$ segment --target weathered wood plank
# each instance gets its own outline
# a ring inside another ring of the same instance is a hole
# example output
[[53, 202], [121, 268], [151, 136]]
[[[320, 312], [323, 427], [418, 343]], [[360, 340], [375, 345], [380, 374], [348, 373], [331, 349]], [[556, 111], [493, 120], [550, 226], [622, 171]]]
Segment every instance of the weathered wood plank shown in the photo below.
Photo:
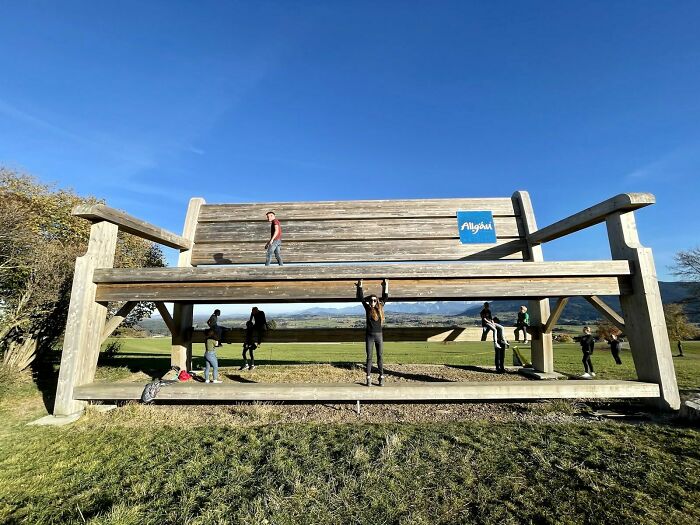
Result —
[[[320, 342], [334, 343], [345, 342], [364, 342], [365, 334], [365, 328], [310, 328], [308, 329], [282, 329], [268, 330], [264, 339], [266, 343], [295, 342], [301, 343]], [[440, 326], [436, 327], [383, 327], [383, 337], [385, 342], [402, 341], [411, 341], [424, 342], [429, 340], [433, 342], [452, 341], [458, 339], [465, 328], [454, 326]], [[245, 338], [245, 330], [241, 328], [233, 328], [223, 331], [222, 342], [227, 343], [242, 344]], [[194, 330], [192, 336], [192, 343], [204, 343], [204, 330]]]
[[[511, 259], [522, 260], [522, 251], [524, 244], [522, 240], [500, 241], [495, 244], [461, 244], [457, 241], [435, 240], [423, 240], [383, 241], [372, 240], [363, 242], [349, 241], [297, 242], [282, 242], [282, 253], [285, 263], [337, 262], [409, 261], [452, 260], [488, 260]], [[265, 258], [264, 244], [240, 243], [213, 243], [211, 244], [196, 244], [193, 250], [192, 263], [196, 265], [225, 264], [250, 264], [264, 262]]]
[[586, 296], [583, 298], [619, 329], [624, 332], [625, 328], [624, 319], [600, 298], [597, 296]]
[[551, 333], [553, 329], [560, 317], [565, 307], [569, 300], [569, 297], [560, 297], [557, 302], [554, 309], [547, 320], [542, 329], [542, 333], [545, 334]]
[[241, 266], [182, 268], [146, 268], [140, 269], [128, 268], [102, 269], [94, 271], [94, 282], [101, 283], [243, 281], [276, 281], [321, 279], [326, 280], [369, 279], [468, 278], [491, 277], [502, 277], [523, 278], [527, 277], [626, 276], [631, 274], [630, 265], [626, 260], [612, 261], [562, 261], [540, 262], [485, 262], [378, 264], [361, 265], [355, 264], [331, 265], [287, 265], [282, 269], [275, 266]]
[[281, 221], [298, 220], [389, 218], [396, 217], [414, 218], [425, 217], [454, 217], [457, 210], [473, 211], [480, 210], [491, 210], [494, 215], [505, 216], [517, 215], [511, 200], [506, 198], [458, 198], [454, 199], [375, 200], [339, 201], [254, 203], [228, 204], [211, 204], [203, 206], [199, 218], [199, 222], [226, 222], [238, 220], [245, 221], [264, 219], [267, 211], [274, 211]]
[[[176, 383], [162, 387], [157, 399], [163, 401], [229, 401], [233, 402], [242, 401], [348, 402], [363, 401], [452, 401], [520, 399], [524, 400], [582, 398], [659, 398], [659, 389], [657, 384], [629, 381], [603, 380], [569, 380], [565, 381], [513, 381], [435, 382], [403, 384], [388, 384], [380, 388], [368, 388], [359, 384], [319, 383], [279, 383], [229, 382], [214, 385], [196, 382]], [[145, 383], [94, 383], [76, 388], [75, 399], [98, 401], [140, 399]]]
[[[541, 326], [550, 318], [550, 308], [548, 299], [531, 299], [528, 306], [530, 317], [530, 323], [533, 328], [531, 332], [531, 359], [536, 370], [547, 373], [554, 371], [553, 358], [553, 345], [551, 333], [540, 333]], [[538, 229], [529, 193], [524, 191], [519, 191], [514, 193], [513, 197], [516, 207], [520, 210], [523, 228], [527, 241], [527, 248], [524, 261], [543, 262], [544, 258], [541, 246], [532, 244], [531, 237]]]
[[[228, 282], [105, 284], [97, 284], [97, 301], [120, 301], [125, 300], [206, 303], [244, 303], [253, 302], [268, 303], [332, 301], [337, 302], [355, 302], [355, 280], [342, 281]], [[395, 280], [391, 283], [391, 299], [397, 301], [444, 300], [471, 300], [505, 298], [530, 298], [591, 295], [619, 295], [630, 291], [615, 277], [524, 278], [520, 279], [508, 278], [455, 279]], [[366, 288], [379, 288], [382, 282], [377, 280], [366, 282]]]
[[[286, 221], [282, 224], [284, 241], [353, 240], [441, 239], [459, 239], [458, 221], [454, 216], [449, 218], [393, 219], [373, 219], [309, 220]], [[270, 226], [268, 222], [259, 220], [247, 222], [202, 222], [198, 224], [195, 243], [248, 242], [266, 243], [270, 235]], [[514, 217], [496, 217], [493, 221], [498, 239], [519, 238], [518, 218]]]
[[612, 214], [606, 220], [612, 258], [630, 260], [634, 264], [635, 272], [631, 279], [633, 293], [620, 297], [620, 301], [625, 321], [625, 334], [629, 339], [638, 379], [656, 383], [660, 386], [662, 400], [660, 405], [665, 409], [676, 410], [680, 408], [680, 399], [671, 350], [668, 336], [652, 250], [641, 245], [639, 239], [633, 212]]
[[649, 193], [627, 193], [618, 195], [575, 214], [530, 234], [527, 239], [533, 244], [539, 244], [553, 240], [590, 226], [604, 222], [607, 217], [617, 212], [626, 212], [650, 205], [655, 203], [655, 196]]
[[173, 318], [167, 308], [163, 302], [156, 302], [155, 305], [163, 320], [172, 335], [175, 335], [179, 332], [174, 322]]
[[172, 248], [187, 249], [192, 246], [192, 242], [180, 236], [136, 218], [120, 210], [115, 209], [102, 204], [94, 205], [79, 205], [74, 207], [72, 211], [73, 215], [84, 218], [93, 222], [106, 221], [116, 225], [123, 231]]
[[136, 305], [138, 303], [129, 301], [124, 304], [115, 314], [112, 318], [107, 321], [101, 337], [101, 344], [103, 344], [116, 329], [120, 325], [133, 309]]

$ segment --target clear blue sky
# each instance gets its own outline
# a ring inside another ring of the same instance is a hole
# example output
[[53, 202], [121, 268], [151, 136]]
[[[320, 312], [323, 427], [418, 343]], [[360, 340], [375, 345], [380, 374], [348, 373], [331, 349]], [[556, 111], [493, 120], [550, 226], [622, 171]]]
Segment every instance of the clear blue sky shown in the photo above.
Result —
[[[674, 252], [697, 246], [700, 157], [700, 2], [560, 2], [340, 2], [6, 1], [0, 11], [0, 163], [77, 191], [105, 198], [109, 204], [179, 233], [189, 196], [202, 196], [209, 202], [470, 196], [506, 196], [521, 188], [531, 192], [540, 227], [620, 192], [647, 191], [656, 194], [659, 203], [638, 213], [642, 241], [654, 249], [660, 278], [667, 279]], [[549, 259], [593, 259], [609, 255], [601, 227], [544, 248]]]

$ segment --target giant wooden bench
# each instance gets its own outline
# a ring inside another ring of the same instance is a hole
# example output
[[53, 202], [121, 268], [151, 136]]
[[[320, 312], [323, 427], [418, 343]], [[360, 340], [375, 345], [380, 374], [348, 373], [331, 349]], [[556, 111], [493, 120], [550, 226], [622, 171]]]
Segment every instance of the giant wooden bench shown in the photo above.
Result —
[[[484, 399], [556, 397], [655, 397], [663, 408], [678, 409], [680, 402], [651, 250], [639, 244], [633, 210], [655, 203], [653, 195], [642, 193], [621, 194], [544, 228], [538, 230], [528, 193], [519, 191], [510, 198], [353, 201], [207, 205], [201, 197], [190, 200], [182, 236], [168, 232], [104, 205], [77, 207], [73, 213], [93, 222], [87, 254], [77, 259], [54, 411], [55, 416], [80, 412], [88, 399], [104, 398], [105, 389], [92, 387], [100, 346], [138, 301], [154, 301], [172, 333], [172, 363], [185, 368], [191, 363], [193, 305], [205, 303], [355, 302], [355, 281], [363, 278], [367, 290], [379, 289], [381, 279], [389, 279], [392, 301], [481, 300], [516, 298], [528, 301], [533, 336], [531, 346], [533, 366], [541, 372], [553, 372], [552, 330], [570, 296], [582, 296], [625, 332], [630, 342], [638, 381], [620, 384], [601, 381], [544, 387], [519, 384], [514, 391], [508, 385], [484, 384], [480, 395], [476, 395], [474, 384], [445, 388], [432, 382], [423, 394], [403, 394], [400, 399]], [[540, 245], [589, 226], [606, 222], [613, 261], [544, 261]], [[181, 250], [177, 268], [112, 268], [118, 229]], [[489, 244], [461, 244], [456, 219], [457, 211], [491, 211], [497, 239]], [[262, 265], [269, 227], [264, 214], [273, 209], [282, 222], [284, 267]], [[193, 385], [192, 392], [180, 394], [180, 399], [236, 399], [235, 390], [216, 384], [208, 391]], [[436, 329], [394, 330], [392, 339], [424, 340]], [[600, 296], [620, 296], [623, 317], [603, 302]], [[106, 321], [107, 304], [111, 302], [124, 303], [115, 316]], [[322, 386], [301, 395], [299, 399], [321, 399]], [[388, 396], [393, 390], [370, 389], [363, 396]], [[333, 340], [342, 340], [359, 333], [347, 331]], [[172, 317], [163, 304], [174, 302]], [[557, 298], [556, 306], [550, 311], [549, 298]], [[258, 390], [260, 396], [271, 389], [263, 385]], [[319, 337], [329, 338], [329, 331], [318, 331]], [[307, 330], [301, 340], [314, 339]], [[284, 399], [295, 396], [291, 386]], [[289, 340], [300, 339], [289, 331]]]

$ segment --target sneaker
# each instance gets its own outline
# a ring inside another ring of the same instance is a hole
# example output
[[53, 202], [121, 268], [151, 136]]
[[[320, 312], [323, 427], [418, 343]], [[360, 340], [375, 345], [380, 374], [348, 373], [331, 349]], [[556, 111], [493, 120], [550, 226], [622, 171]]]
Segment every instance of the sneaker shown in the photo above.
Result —
[[384, 386], [384, 375], [380, 375], [378, 384], [380, 387]]
[[583, 379], [590, 379], [593, 377], [588, 373], [587, 372], [579, 376]]
[[592, 372], [590, 373], [591, 377], [596, 377], [596, 376], [595, 372]]
[[223, 382], [220, 380], [213, 380], [212, 383], [217, 384], [219, 384]]
[[256, 365], [252, 365], [248, 368], [251, 370], [254, 370], [256, 367]]
[[245, 370], [249, 369], [249, 365], [247, 363], [243, 365], [238, 369], [241, 370]]
[[369, 387], [371, 386], [371, 376], [367, 376], [366, 379], [366, 386]]
[[206, 378], [205, 383], [210, 383], [210, 381], [211, 380], [207, 379]]

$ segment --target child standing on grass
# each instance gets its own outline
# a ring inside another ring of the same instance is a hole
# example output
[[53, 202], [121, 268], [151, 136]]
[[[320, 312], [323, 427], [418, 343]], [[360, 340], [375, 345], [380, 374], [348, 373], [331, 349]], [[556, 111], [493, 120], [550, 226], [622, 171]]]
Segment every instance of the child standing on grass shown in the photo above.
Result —
[[[254, 360], [254, 351], [257, 347], [254, 341], [254, 325], [252, 321], [246, 321], [245, 339], [242, 353], [243, 363], [239, 370], [255, 369], [256, 366]], [[250, 352], [250, 363], [247, 359], [247, 352]]]
[[205, 383], [210, 383], [209, 374], [211, 368], [213, 368], [213, 383], [223, 383], [218, 378], [218, 361], [215, 349], [217, 345], [216, 331], [210, 328], [205, 331], [205, 352], [204, 356], [205, 360], [205, 374], [204, 372]]
[[584, 372], [581, 377], [585, 379], [591, 379], [596, 375], [593, 369], [591, 358], [594, 348], [595, 341], [591, 333], [590, 327], [586, 326], [583, 329], [583, 336], [580, 337], [579, 342], [581, 346], [583, 354], [582, 362], [584, 367]]

